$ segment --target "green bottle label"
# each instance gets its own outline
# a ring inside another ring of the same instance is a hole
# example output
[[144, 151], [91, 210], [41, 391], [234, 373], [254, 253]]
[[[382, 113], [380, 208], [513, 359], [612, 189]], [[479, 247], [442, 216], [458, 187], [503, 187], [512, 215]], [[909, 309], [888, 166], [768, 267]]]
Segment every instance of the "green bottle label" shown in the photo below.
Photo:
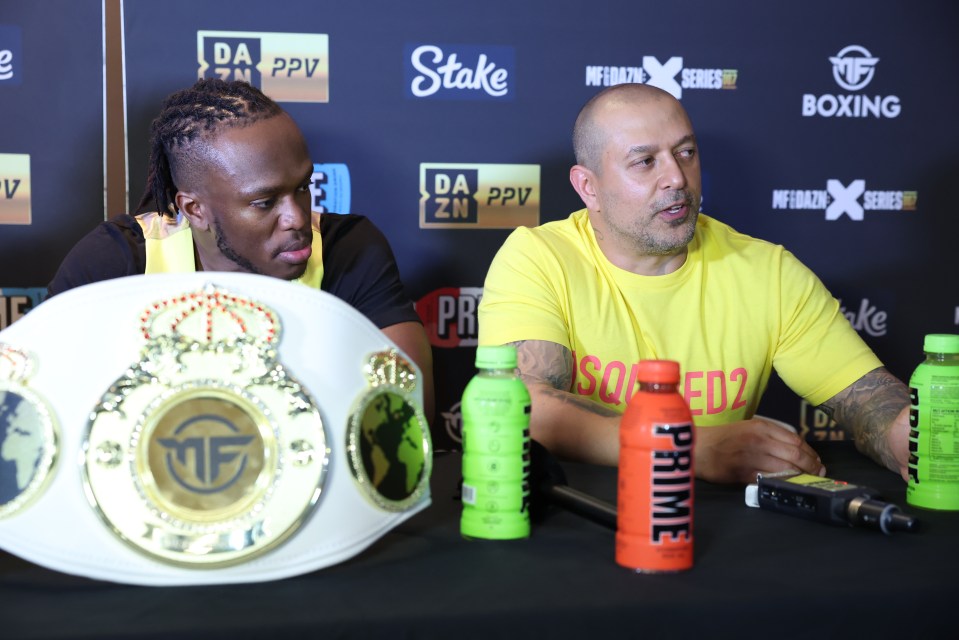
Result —
[[959, 510], [959, 366], [940, 365], [924, 363], [919, 365], [910, 379], [910, 393], [911, 397], [908, 474], [907, 502], [912, 505], [932, 509]]
[[463, 509], [461, 519], [461, 533], [464, 537], [487, 539], [511, 539], [528, 537], [530, 532], [529, 507], [530, 494], [529, 481], [529, 428], [530, 398], [526, 385], [516, 376], [481, 372], [470, 381], [464, 392], [461, 404], [463, 444]]

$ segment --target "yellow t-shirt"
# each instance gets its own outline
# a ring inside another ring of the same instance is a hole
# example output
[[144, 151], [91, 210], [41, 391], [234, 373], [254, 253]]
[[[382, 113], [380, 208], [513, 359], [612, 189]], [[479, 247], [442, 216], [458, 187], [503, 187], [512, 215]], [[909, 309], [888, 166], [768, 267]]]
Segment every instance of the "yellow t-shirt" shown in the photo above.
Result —
[[773, 368], [793, 391], [817, 406], [882, 364], [839, 311], [839, 303], [812, 272], [783, 247], [744, 235], [702, 213], [684, 265], [670, 275], [640, 276], [613, 266], [599, 250], [585, 208], [560, 221], [514, 230], [497, 254], [488, 273], [479, 310], [479, 344], [486, 345], [526, 340], [547, 340], [571, 349], [574, 362], [572, 391], [622, 412], [636, 387], [636, 365], [640, 359], [667, 359], [679, 361], [682, 371], [680, 387], [698, 425], [709, 426], [749, 418], [754, 414]]

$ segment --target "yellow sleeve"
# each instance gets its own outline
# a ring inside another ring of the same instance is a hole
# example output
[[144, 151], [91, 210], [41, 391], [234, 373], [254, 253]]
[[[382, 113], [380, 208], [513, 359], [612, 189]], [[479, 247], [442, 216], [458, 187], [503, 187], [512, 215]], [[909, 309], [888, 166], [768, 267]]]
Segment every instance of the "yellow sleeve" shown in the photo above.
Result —
[[788, 251], [783, 251], [782, 278], [783, 294], [780, 299], [783, 306], [781, 316], [783, 325], [773, 364], [777, 373], [792, 390], [815, 406], [822, 404], [870, 371], [882, 366], [881, 362], [841, 313], [839, 303], [813, 273]]
[[493, 259], [485, 281], [483, 296], [478, 309], [480, 345], [495, 345], [524, 340], [544, 340], [554, 342], [571, 349], [567, 317], [568, 301], [566, 280], [562, 271], [562, 263], [556, 254], [534, 235], [528, 228], [520, 227], [511, 234]]

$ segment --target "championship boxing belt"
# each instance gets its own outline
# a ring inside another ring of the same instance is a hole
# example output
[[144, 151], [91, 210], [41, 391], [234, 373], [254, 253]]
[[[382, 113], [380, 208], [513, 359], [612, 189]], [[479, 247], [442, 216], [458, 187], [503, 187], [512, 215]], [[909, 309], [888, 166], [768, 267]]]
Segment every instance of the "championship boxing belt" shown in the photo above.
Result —
[[351, 558], [428, 504], [432, 453], [418, 368], [364, 316], [334, 296], [300, 285], [259, 275], [210, 272], [126, 277], [76, 288], [45, 301], [0, 334], [0, 547], [37, 564], [66, 573], [111, 581], [147, 585], [188, 585], [268, 581], [312, 571]]

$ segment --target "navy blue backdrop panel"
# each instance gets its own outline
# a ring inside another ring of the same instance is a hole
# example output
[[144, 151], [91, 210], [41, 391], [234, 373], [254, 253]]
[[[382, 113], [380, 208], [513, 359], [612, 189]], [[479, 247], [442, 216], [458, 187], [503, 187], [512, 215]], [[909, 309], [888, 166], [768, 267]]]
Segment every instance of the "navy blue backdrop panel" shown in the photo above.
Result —
[[4, 328], [41, 302], [58, 264], [76, 240], [104, 218], [103, 34], [101, 0], [3, 0], [0, 4], [0, 329]]
[[[474, 371], [476, 308], [489, 262], [512, 228], [560, 219], [583, 206], [568, 182], [571, 125], [581, 105], [603, 87], [629, 80], [657, 85], [680, 97], [694, 122], [702, 151], [705, 211], [747, 233], [785, 245], [815, 270], [841, 301], [848, 318], [894, 373], [906, 379], [920, 359], [924, 333], [957, 331], [958, 294], [950, 279], [959, 266], [954, 246], [959, 225], [946, 201], [959, 170], [959, 131], [952, 118], [959, 90], [949, 79], [958, 55], [959, 10], [950, 2], [873, 1], [773, 3], [755, 1], [605, 2], [540, 0], [463, 3], [424, 0], [413, 3], [288, 1], [279, 5], [253, 1], [206, 2], [174, 1], [124, 3], [131, 195], [136, 199], [145, 185], [148, 125], [164, 96], [202, 76], [247, 77], [279, 101], [303, 127], [315, 163], [314, 204], [319, 210], [367, 214], [390, 237], [405, 282], [432, 339], [437, 377], [437, 447], [458, 446], [459, 396]], [[842, 437], [826, 419], [773, 379], [760, 410], [799, 427], [810, 440]]]

